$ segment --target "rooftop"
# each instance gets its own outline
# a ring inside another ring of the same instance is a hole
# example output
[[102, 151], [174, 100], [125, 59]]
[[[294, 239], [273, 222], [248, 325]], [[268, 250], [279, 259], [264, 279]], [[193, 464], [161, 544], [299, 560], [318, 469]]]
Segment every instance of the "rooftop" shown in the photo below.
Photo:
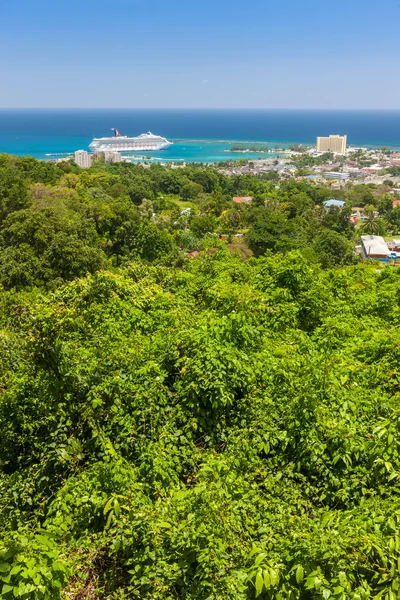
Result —
[[364, 247], [365, 251], [368, 256], [384, 256], [388, 257], [391, 255], [391, 251], [389, 250], [388, 246], [383, 237], [374, 235], [365, 235], [361, 236], [361, 240]]
[[341, 208], [345, 205], [345, 202], [340, 200], [331, 199], [329, 200], [324, 201], [324, 205], [327, 207], [335, 206]]
[[245, 196], [247, 197], [233, 197], [233, 201], [236, 203], [251, 203], [251, 202], [253, 199], [253, 197], [249, 196]]

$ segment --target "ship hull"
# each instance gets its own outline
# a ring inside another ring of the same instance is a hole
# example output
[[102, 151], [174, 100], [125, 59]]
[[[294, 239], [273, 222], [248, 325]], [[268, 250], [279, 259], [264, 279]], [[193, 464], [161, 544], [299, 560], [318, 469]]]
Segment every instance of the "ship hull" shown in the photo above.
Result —
[[93, 143], [89, 145], [90, 149], [95, 152], [114, 151], [124, 152], [131, 151], [151, 151], [162, 150], [167, 148], [172, 144], [148, 145], [131, 145], [127, 144], [123, 145], [101, 144], [97, 144]]

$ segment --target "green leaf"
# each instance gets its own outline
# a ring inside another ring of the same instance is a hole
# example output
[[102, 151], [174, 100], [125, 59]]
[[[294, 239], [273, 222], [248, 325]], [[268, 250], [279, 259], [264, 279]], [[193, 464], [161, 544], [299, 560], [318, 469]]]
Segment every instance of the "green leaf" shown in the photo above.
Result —
[[263, 572], [261, 568], [259, 568], [256, 575], [255, 587], [256, 589], [256, 597], [257, 597], [262, 593], [264, 582], [263, 576]]
[[296, 571], [296, 582], [299, 584], [303, 581], [304, 577], [304, 570], [302, 566], [303, 565], [298, 565]]
[[264, 559], [266, 558], [267, 554], [264, 552], [258, 555], [255, 561], [255, 566], [259, 566]]
[[321, 586], [322, 582], [321, 578], [317, 576], [315, 576], [314, 581], [314, 586], [316, 590], [319, 590], [320, 586]]
[[279, 582], [279, 574], [277, 570], [275, 569], [270, 569], [270, 572], [271, 586], [276, 586]]
[[119, 516], [120, 512], [120, 506], [119, 502], [115, 497], [114, 502], [114, 511], [116, 516]]
[[114, 499], [112, 496], [107, 502], [105, 506], [104, 507], [103, 514], [106, 515], [110, 510]]
[[2, 588], [2, 595], [4, 595], [10, 593], [12, 590], [13, 592], [13, 586], [7, 585], [9, 584], [4, 584]]
[[0, 573], [2, 573], [9, 572], [11, 568], [11, 564], [7, 563], [0, 563]]
[[264, 569], [263, 572], [263, 576], [265, 588], [268, 590], [271, 586], [271, 582], [269, 570], [268, 569]]

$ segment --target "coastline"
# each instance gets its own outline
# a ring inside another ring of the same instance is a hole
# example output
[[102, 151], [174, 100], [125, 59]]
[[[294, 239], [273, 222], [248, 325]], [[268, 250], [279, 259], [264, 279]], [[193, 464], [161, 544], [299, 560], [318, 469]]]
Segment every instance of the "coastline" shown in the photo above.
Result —
[[[199, 162], [207, 164], [246, 158], [253, 160], [285, 154], [285, 150], [294, 145], [313, 146], [318, 135], [328, 135], [332, 133], [347, 134], [349, 146], [375, 149], [384, 146], [394, 150], [400, 150], [400, 111], [345, 111], [287, 110], [221, 110], [97, 109], [93, 111], [86, 109], [0, 109], [0, 151], [21, 156], [29, 155], [42, 160], [50, 160], [69, 155], [79, 149], [87, 150], [92, 139], [108, 132], [110, 127], [117, 126], [123, 134], [136, 135], [149, 130], [174, 142], [169, 149], [148, 153], [156, 162]], [[266, 145], [266, 149], [257, 152], [227, 151], [232, 144]]]

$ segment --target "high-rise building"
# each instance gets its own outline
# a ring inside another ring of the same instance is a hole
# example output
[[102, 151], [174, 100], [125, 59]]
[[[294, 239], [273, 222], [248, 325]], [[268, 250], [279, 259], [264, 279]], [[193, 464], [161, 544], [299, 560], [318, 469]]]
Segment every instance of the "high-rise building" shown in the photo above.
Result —
[[317, 137], [317, 152], [330, 152], [338, 154], [345, 154], [346, 150], [347, 142], [347, 136], [333, 135], [328, 136], [330, 137]]
[[111, 163], [116, 163], [121, 162], [121, 155], [119, 152], [110, 150], [112, 151], [105, 151], [104, 154], [104, 159], [106, 164]]
[[75, 157], [75, 161], [78, 166], [82, 168], [90, 168], [92, 163], [92, 156], [90, 153], [83, 150], [78, 150], [77, 152], [76, 150], [74, 157]]

